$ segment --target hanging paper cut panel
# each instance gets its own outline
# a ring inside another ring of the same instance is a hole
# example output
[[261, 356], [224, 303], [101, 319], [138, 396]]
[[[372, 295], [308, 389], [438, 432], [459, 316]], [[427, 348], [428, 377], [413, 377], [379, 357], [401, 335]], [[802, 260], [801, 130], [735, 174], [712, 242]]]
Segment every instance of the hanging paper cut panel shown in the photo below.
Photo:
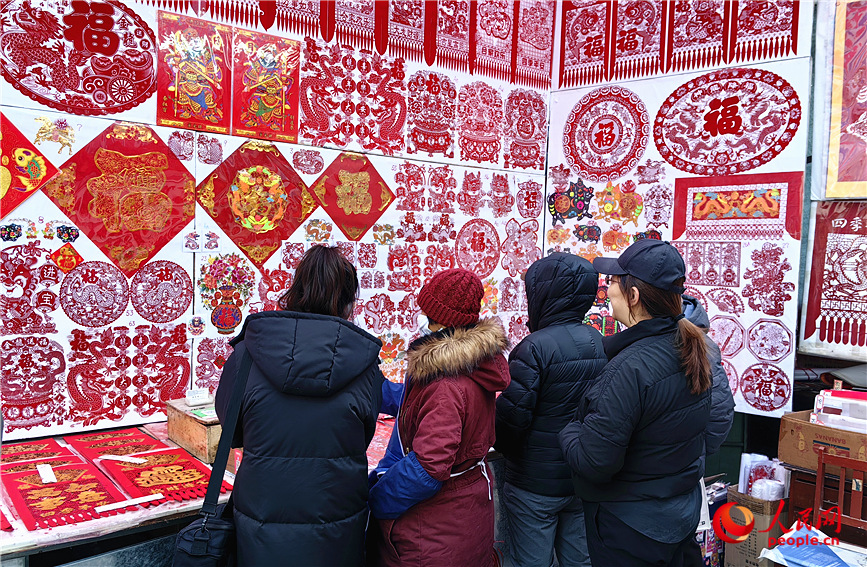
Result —
[[551, 0], [521, 0], [520, 5], [519, 25], [517, 37], [517, 47], [516, 60], [513, 65], [514, 72], [512, 82], [537, 89], [549, 90], [551, 83], [551, 71], [553, 51], [554, 31], [554, 22], [556, 11], [556, 3]]
[[298, 103], [300, 44], [296, 41], [236, 28], [233, 40], [234, 65], [233, 74], [233, 97], [232, 130], [233, 135], [289, 142], [295, 142], [297, 138], [298, 120]]
[[863, 70], [867, 64], [867, 43], [863, 40], [867, 32], [867, 1], [838, 2], [834, 48], [834, 55], [831, 108], [831, 124], [827, 182], [825, 193], [827, 198], [867, 198], [867, 79]]
[[863, 202], [840, 201], [814, 203], [812, 230], [811, 259], [806, 277], [809, 284], [804, 293], [805, 308], [799, 352], [867, 362], [867, 276], [867, 205]]
[[[426, 44], [435, 40], [436, 54], [436, 65], [442, 68], [467, 72], [471, 47], [474, 43], [474, 30], [470, 28], [471, 18], [471, 10], [475, 9], [475, 4], [467, 0], [437, 0], [437, 27], [435, 35], [426, 29]], [[433, 60], [427, 59], [428, 64], [433, 64]], [[426, 56], [430, 46], [426, 45]]]
[[231, 28], [227, 26], [174, 14], [159, 12], [159, 29], [158, 76], [157, 125], [225, 133], [229, 133], [231, 113], [229, 107], [231, 94]]
[[480, 0], [475, 4], [477, 12], [476, 16], [475, 45], [476, 52], [474, 72], [507, 82], [510, 78], [512, 67], [512, 54], [515, 8], [518, 3], [509, 0]]
[[154, 33], [144, 21], [124, 3], [116, 0], [92, 1], [82, 0], [71, 3], [71, 11], [66, 11], [67, 4], [8, 0], [0, 3], [0, 10], [4, 14], [3, 47], [0, 57], [0, 71], [7, 82], [28, 99], [70, 114], [101, 115], [118, 113], [140, 105], [156, 91], [155, 57], [156, 41]]
[[116, 122], [95, 138], [62, 166], [59, 172], [42, 190], [112, 261], [128, 278], [150, 259], [184, 228], [193, 217], [195, 184], [194, 178], [153, 130], [145, 126]]
[[396, 197], [367, 157], [357, 154], [343, 153], [331, 164], [313, 186], [312, 191], [319, 203], [347, 238], [352, 241], [358, 241], [375, 224]]
[[366, 2], [354, 0], [335, 0], [335, 15], [336, 41], [340, 43], [354, 46], [360, 49], [372, 50], [374, 45], [375, 20], [374, 15], [376, 2]]
[[210, 174], [198, 188], [198, 200], [220, 227], [257, 267], [261, 268], [263, 264], [295, 231], [310, 215], [318, 205], [299, 176], [273, 144], [263, 142], [249, 141], [244, 144]]
[[126, 500], [125, 496], [115, 488], [111, 481], [90, 464], [60, 466], [52, 469], [58, 481], [44, 485], [40, 476], [36, 471], [24, 471], [6, 474], [5, 470], [2, 479], [2, 484], [18, 515], [29, 531], [75, 523], [124, 512], [125, 508], [101, 514], [93, 510], [97, 507]]
[[389, 0], [389, 20], [388, 24], [389, 46], [389, 52], [398, 57], [414, 61], [422, 61], [424, 54], [425, 32], [425, 0]]
[[[211, 472], [208, 467], [182, 449], [178, 448], [140, 453], [135, 456], [147, 460], [143, 464], [104, 460], [101, 465], [110, 477], [116, 481], [132, 498], [136, 498], [161, 493], [165, 498], [149, 503], [154, 505], [173, 500], [179, 501], [201, 498], [205, 496]], [[233, 489], [225, 480], [221, 487], [221, 493]]]
[[20, 132], [4, 115], [0, 112], [0, 218], [4, 217], [14, 209], [53, 176], [57, 170]]

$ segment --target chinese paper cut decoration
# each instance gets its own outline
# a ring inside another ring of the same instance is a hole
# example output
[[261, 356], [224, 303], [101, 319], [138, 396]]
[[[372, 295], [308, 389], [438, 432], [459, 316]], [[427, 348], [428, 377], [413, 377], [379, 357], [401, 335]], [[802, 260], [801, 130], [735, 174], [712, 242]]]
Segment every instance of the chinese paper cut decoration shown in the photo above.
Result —
[[555, 2], [548, 0], [522, 0], [520, 4], [519, 29], [517, 35], [517, 47], [516, 60], [513, 65], [514, 70], [512, 82], [538, 89], [549, 89], [551, 85], [551, 70], [553, 50], [554, 26], [556, 7]]
[[6, 216], [56, 173], [56, 169], [17, 129], [4, 115], [0, 112], [0, 218]]
[[532, 180], [522, 182], [518, 182], [519, 190], [516, 197], [516, 202], [519, 213], [524, 218], [537, 218], [541, 215], [544, 204], [544, 197], [542, 191], [542, 183]]
[[481, 219], [473, 219], [466, 223], [459, 232], [455, 244], [455, 254], [459, 266], [473, 272], [481, 278], [485, 278], [491, 275], [498, 263], [500, 256], [500, 239], [495, 227], [488, 221]]
[[701, 175], [721, 175], [738, 173], [753, 169], [772, 160], [784, 150], [795, 136], [802, 118], [801, 103], [795, 90], [785, 79], [767, 69], [729, 68], [705, 74], [682, 85], [671, 94], [660, 107], [653, 128], [654, 141], [661, 157], [680, 170]]
[[299, 176], [275, 146], [267, 142], [248, 141], [224, 161], [198, 187], [198, 200], [217, 224], [258, 268], [295, 232], [317, 207], [316, 202]]
[[489, 77], [505, 81], [510, 80], [512, 68], [514, 22], [517, 3], [506, 0], [477, 0], [475, 7], [476, 11], [475, 50], [475, 63], [474, 70]]
[[129, 286], [123, 274], [113, 265], [98, 260], [83, 263], [69, 273], [63, 280], [60, 292], [60, 303], [67, 316], [75, 322], [86, 327], [101, 327], [116, 321], [124, 312], [129, 301]]
[[[278, 29], [282, 31], [288, 31], [300, 35], [316, 36], [319, 32], [320, 22], [320, 2], [315, 0], [293, 0], [285, 3], [281, 2], [276, 2], [275, 17]], [[260, 6], [267, 3], [263, 1]]]
[[603, 190], [595, 193], [598, 204], [599, 216], [605, 221], [620, 220], [624, 225], [630, 221], [636, 228], [638, 224], [638, 219], [643, 209], [643, 198], [636, 191], [635, 183], [630, 179], [621, 184], [612, 184], [611, 180]]
[[295, 150], [292, 156], [295, 169], [300, 172], [307, 175], [315, 175], [320, 173], [323, 169], [325, 164], [322, 156], [320, 152], [316, 150], [305, 149]]
[[130, 298], [133, 306], [138, 314], [148, 321], [156, 323], [166, 323], [179, 318], [185, 313], [192, 302], [193, 296], [193, 288], [191, 278], [184, 269], [174, 262], [159, 260], [146, 265], [137, 272], [130, 283]]
[[686, 265], [686, 281], [693, 285], [739, 287], [740, 283], [741, 263], [741, 242], [676, 241], [672, 243], [678, 250], [683, 258]]
[[753, 240], [780, 239], [787, 233], [796, 240], [800, 239], [803, 172], [789, 172], [694, 178], [680, 178], [675, 181], [674, 208], [686, 212], [677, 215], [673, 224], [673, 238], [677, 239], [685, 233], [688, 238], [702, 239], [707, 238]]
[[425, 153], [431, 158], [435, 153], [449, 158], [454, 157], [454, 142], [456, 127], [456, 106], [457, 91], [451, 79], [446, 75], [427, 70], [421, 70], [412, 75], [407, 83], [408, 95], [407, 145], [406, 150], [408, 154]]
[[592, 189], [586, 186], [580, 178], [579, 181], [560, 184], [555, 183], [554, 190], [547, 198], [548, 209], [553, 218], [553, 223], [564, 223], [566, 219], [574, 219], [578, 222], [584, 218], [594, 218], [589, 211], [589, 205], [594, 195]]
[[132, 328], [122, 326], [106, 328], [100, 331], [73, 329], [70, 343], [71, 351], [68, 357], [67, 385], [70, 404], [67, 425], [79, 427], [119, 421], [132, 412], [151, 421], [159, 419], [163, 414], [166, 401], [183, 397], [189, 385], [191, 373], [186, 324], [160, 326], [143, 325]]
[[375, 18], [375, 6], [378, 2], [361, 2], [354, 0], [335, 0], [335, 20], [336, 42], [356, 46], [362, 49], [371, 50], [374, 46]]
[[783, 317], [785, 303], [793, 298], [791, 294], [796, 288], [794, 283], [784, 281], [785, 273], [793, 268], [788, 260], [784, 257], [782, 248], [770, 243], [764, 243], [761, 249], [751, 251], [751, 257], [753, 264], [753, 268], [745, 270], [743, 278], [752, 281], [744, 287], [742, 293], [743, 297], [747, 298], [749, 306], [753, 309], [774, 317]]
[[246, 303], [252, 294], [255, 281], [255, 270], [248, 265], [241, 256], [235, 253], [208, 257], [200, 269], [200, 275], [197, 284], [201, 298], [206, 307], [212, 310], [211, 320], [221, 334], [230, 334], [240, 324], [242, 315], [240, 310]]
[[129, 442], [133, 440], [139, 440], [151, 438], [137, 428], [125, 428], [127, 429], [114, 430], [91, 433], [64, 436], [64, 441], [74, 447], [85, 447], [91, 444], [107, 440], [119, 439], [126, 440], [123, 442]]
[[461, 159], [474, 161], [479, 163], [488, 162], [498, 163], [500, 157], [503, 114], [503, 104], [501, 95], [496, 89], [483, 82], [477, 81], [461, 87], [459, 91], [458, 102], [456, 109], [459, 122], [459, 145], [461, 153]]
[[[163, 493], [164, 499], [149, 503], [153, 505], [173, 500], [177, 501], [201, 498], [205, 495], [210, 475], [208, 467], [182, 449], [177, 448], [140, 453], [135, 456], [148, 462], [140, 464], [115, 461], [103, 461], [101, 465], [112, 478], [133, 498]], [[224, 481], [221, 487], [221, 492], [231, 491], [232, 486]]]
[[40, 475], [34, 471], [24, 471], [6, 474], [4, 470], [2, 484], [18, 515], [28, 530], [32, 530], [76, 523], [123, 512], [125, 508], [105, 513], [97, 513], [94, 509], [99, 506], [123, 501], [127, 498], [100, 472], [92, 464], [79, 464], [56, 467], [52, 469], [58, 481], [43, 485]]
[[547, 138], [547, 108], [542, 95], [537, 92], [523, 89], [517, 89], [510, 92], [506, 100], [504, 117], [505, 143], [505, 160], [504, 164], [506, 168], [543, 169], [545, 160], [545, 145]]
[[198, 353], [196, 357], [197, 364], [195, 368], [196, 380], [196, 388], [208, 388], [213, 393], [219, 385], [222, 369], [233, 350], [228, 338], [221, 337], [219, 338], [205, 338], [198, 342]]
[[57, 267], [64, 273], [68, 273], [83, 262], [85, 261], [70, 243], [66, 243], [51, 254], [50, 257]]
[[38, 458], [31, 460], [25, 460], [0, 464], [0, 471], [4, 474], [26, 471], [37, 471], [37, 465], [45, 464], [51, 466], [52, 468], [67, 465], [77, 465], [84, 462], [82, 458], [72, 455], [70, 451], [70, 455], [63, 455], [56, 457], [42, 458]]
[[63, 422], [66, 410], [65, 385], [63, 381], [66, 364], [63, 347], [59, 343], [44, 336], [27, 335], [3, 340], [0, 362], [3, 378], [0, 388], [3, 399], [3, 408], [4, 433], [9, 433], [17, 429], [30, 430], [36, 427], [49, 427]]
[[414, 61], [422, 61], [424, 54], [425, 32], [425, 0], [389, 0], [388, 45], [389, 52], [399, 57]]
[[60, 172], [45, 185], [43, 191], [75, 224], [95, 244], [129, 277], [186, 226], [193, 217], [195, 184], [193, 177], [151, 128], [127, 123], [114, 123], [60, 167]]
[[571, 111], [567, 119], [563, 133], [563, 150], [570, 167], [582, 178], [595, 182], [612, 181], [621, 177], [636, 166], [644, 153], [649, 139], [649, 117], [645, 105], [636, 94], [622, 87], [612, 86], [594, 90], [581, 98]]
[[298, 101], [300, 44], [296, 41], [236, 28], [233, 43], [234, 57], [232, 131], [233, 135], [289, 142], [297, 141], [298, 115]]
[[158, 78], [157, 124], [160, 125], [228, 134], [230, 121], [229, 105], [231, 88], [231, 27], [211, 22], [163, 12], [159, 12], [159, 29]]
[[744, 313], [744, 307], [743, 302], [739, 296], [731, 289], [723, 288], [714, 288], [705, 293], [706, 297], [722, 312], [729, 313], [737, 316]]
[[406, 79], [403, 59], [384, 57], [364, 50], [356, 51], [347, 46], [321, 44], [308, 37], [303, 47], [303, 64], [301, 68], [300, 99], [300, 127], [299, 134], [301, 141], [318, 146], [328, 145], [344, 148], [353, 143], [365, 150], [374, 150], [389, 156], [403, 149], [407, 110], [406, 99]]
[[21, 452], [20, 449], [14, 448], [11, 450], [20, 452], [9, 452], [2, 455], [2, 459], [3, 471], [7, 465], [40, 459], [63, 458], [77, 458], [79, 462], [83, 462], [68, 448], [59, 446], [55, 443], [56, 446], [52, 446], [42, 449], [32, 449]]
[[394, 194], [367, 157], [358, 154], [342, 153], [328, 167], [312, 188], [312, 192], [325, 211], [335, 223], [348, 240], [357, 241], [377, 222], [395, 198]]
[[806, 309], [803, 321], [803, 338], [799, 348], [806, 352], [821, 354], [827, 353], [856, 359], [867, 360], [867, 280], [867, 204], [860, 202], [821, 202], [816, 204], [812, 256], [809, 268], [809, 285], [805, 294]]
[[25, 334], [47, 334], [56, 332], [56, 325], [51, 315], [58, 307], [57, 287], [62, 277], [59, 269], [49, 261], [48, 249], [41, 248], [39, 239], [20, 245], [11, 246], [0, 251], [0, 283], [4, 292], [4, 296], [0, 303], [0, 335]]
[[469, 62], [471, 45], [475, 43], [473, 35], [475, 31], [470, 28], [471, 18], [470, 12], [474, 9], [469, 0], [437, 0], [437, 26], [436, 33], [432, 34], [426, 28], [425, 33], [426, 39], [425, 54], [428, 65], [432, 65], [434, 61], [428, 54], [431, 40], [435, 39], [437, 65], [451, 70], [467, 71]]
[[48, 451], [62, 449], [58, 442], [52, 438], [46, 438], [41, 440], [12, 443], [3, 443], [0, 452], [2, 456], [32, 452]]
[[827, 198], [867, 198], [867, 77], [864, 72], [864, 62], [867, 57], [867, 46], [863, 40], [867, 30], [867, 3], [860, 1], [837, 2], [831, 108], [831, 124], [827, 179], [825, 194]]
[[732, 357], [741, 351], [746, 345], [746, 331], [736, 318], [728, 316], [714, 316], [710, 321], [708, 336], [718, 345], [723, 356], [728, 357]]
[[743, 397], [753, 408], [764, 412], [779, 410], [785, 407], [791, 396], [792, 386], [790, 380], [784, 371], [774, 364], [763, 363], [750, 366], [743, 372], [740, 382], [740, 390]]
[[770, 319], [760, 319], [748, 329], [748, 341], [747, 346], [750, 352], [760, 360], [774, 362], [779, 362], [793, 351], [793, 336], [790, 330], [778, 320]]
[[6, 0], [0, 8], [6, 17], [0, 39], [0, 73], [14, 88], [33, 101], [70, 114], [89, 115], [113, 114], [131, 109], [148, 99], [156, 89], [155, 65], [155, 34], [140, 17], [122, 2], [114, 0], [93, 1], [79, 0], [73, 3], [71, 12], [63, 14], [65, 4], [48, 4], [17, 0]]
[[507, 238], [502, 242], [502, 250], [503, 258], [501, 264], [504, 269], [508, 271], [510, 276], [514, 277], [525, 272], [532, 263], [541, 258], [541, 248], [537, 247], [539, 225], [537, 220], [533, 219], [521, 223], [510, 218], [506, 225]]
[[165, 444], [151, 437], [150, 440], [140, 440], [128, 441], [121, 439], [112, 439], [93, 443], [87, 446], [78, 448], [78, 452], [89, 461], [94, 462], [102, 457], [111, 455], [116, 456], [125, 456], [148, 451], [167, 448]]
[[616, 3], [575, 0], [563, 3], [561, 26], [560, 88], [564, 88], [635, 77], [644, 77], [734, 63], [743, 63], [798, 53], [799, 2], [791, 0], [775, 2], [760, 2], [749, 0], [685, 2], [670, 4], [655, 2], [622, 2]]
[[34, 144], [41, 145], [42, 142], [49, 141], [59, 144], [57, 154], [61, 154], [64, 149], [68, 150], [68, 155], [72, 155], [73, 144], [75, 143], [75, 130], [66, 118], [58, 118], [53, 121], [44, 116], [34, 119], [42, 124], [39, 128], [34, 139]]

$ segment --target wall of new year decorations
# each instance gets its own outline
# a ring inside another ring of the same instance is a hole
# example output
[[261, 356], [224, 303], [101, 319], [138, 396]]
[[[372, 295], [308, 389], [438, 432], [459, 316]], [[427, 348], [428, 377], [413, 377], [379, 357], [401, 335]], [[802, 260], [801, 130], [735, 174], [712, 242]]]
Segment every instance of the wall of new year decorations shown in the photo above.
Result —
[[837, 201], [813, 203], [811, 223], [811, 259], [807, 266], [806, 281], [810, 283], [804, 288], [804, 303], [799, 352], [867, 362], [867, 271], [867, 205], [863, 202]]
[[[600, 255], [615, 256], [639, 238], [671, 240], [684, 257], [687, 268], [687, 291], [709, 311], [710, 332], [720, 344], [739, 412], [778, 416], [790, 408], [794, 365], [792, 334], [795, 329], [796, 296], [806, 135], [800, 108], [807, 108], [809, 88], [806, 57], [760, 65], [629, 81], [552, 93], [548, 176], [545, 251], [569, 251], [590, 260]], [[609, 335], [616, 330], [603, 280], [588, 322]], [[625, 8], [621, 2], [608, 4], [604, 10]]]

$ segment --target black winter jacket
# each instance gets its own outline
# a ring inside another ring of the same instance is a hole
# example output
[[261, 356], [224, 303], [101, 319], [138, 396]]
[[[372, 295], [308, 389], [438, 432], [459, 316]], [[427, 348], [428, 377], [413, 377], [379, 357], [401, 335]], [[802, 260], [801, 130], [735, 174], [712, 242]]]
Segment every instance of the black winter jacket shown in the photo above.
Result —
[[607, 353], [611, 359], [590, 391], [576, 418], [560, 433], [560, 441], [567, 461], [573, 470], [576, 493], [583, 499], [596, 502], [644, 500], [677, 496], [693, 491], [704, 471], [705, 430], [710, 417], [711, 389], [697, 395], [690, 393], [675, 344], [677, 322], [672, 317], [646, 320], [604, 340]]
[[574, 416], [587, 391], [607, 361], [600, 333], [582, 322], [596, 295], [599, 275], [588, 261], [570, 254], [555, 253], [532, 264], [525, 277], [528, 306], [530, 334], [512, 350], [509, 359], [511, 384], [497, 399], [496, 430], [497, 439], [495, 447], [506, 457], [506, 482], [524, 490], [547, 496], [565, 496], [574, 494], [570, 469], [565, 460], [558, 439], [558, 434]]
[[244, 454], [235, 482], [234, 500], [239, 564], [246, 567], [279, 565], [332, 566], [362, 566], [368, 495], [366, 450], [374, 434], [381, 400], [382, 375], [377, 364], [381, 341], [345, 320], [330, 316], [284, 311], [270, 311], [248, 316], [240, 334], [232, 342], [236, 349], [225, 364], [216, 397], [216, 410], [222, 422], [228, 405], [243, 349], [250, 351], [253, 362], [244, 397], [239, 424]]

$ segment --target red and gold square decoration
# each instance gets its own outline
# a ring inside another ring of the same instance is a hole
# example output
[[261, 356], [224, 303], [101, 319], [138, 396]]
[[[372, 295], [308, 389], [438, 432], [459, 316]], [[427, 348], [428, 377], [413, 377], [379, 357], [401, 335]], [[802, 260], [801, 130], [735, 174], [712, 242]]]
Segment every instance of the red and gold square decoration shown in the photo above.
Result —
[[80, 454], [87, 459], [94, 462], [98, 459], [108, 455], [125, 456], [137, 453], [151, 451], [159, 449], [168, 448], [165, 444], [151, 437], [150, 440], [134, 440], [128, 442], [122, 439], [111, 439], [99, 442], [83, 447], [77, 449]]
[[252, 140], [245, 143], [234, 152], [201, 183], [197, 192], [198, 201], [226, 234], [259, 269], [311, 214], [318, 205], [299, 176], [273, 143]]
[[297, 142], [298, 127], [300, 42], [252, 31], [235, 29], [233, 39], [234, 53], [232, 135], [288, 142]]
[[333, 161], [312, 187], [312, 192], [319, 203], [348, 239], [357, 242], [379, 219], [394, 200], [395, 195], [366, 156], [354, 153], [344, 152]]
[[[182, 449], [175, 448], [136, 454], [135, 457], [148, 461], [141, 464], [105, 460], [101, 462], [102, 468], [133, 498], [162, 493], [165, 499], [148, 503], [153, 505], [172, 500], [180, 501], [205, 497], [210, 476], [210, 469], [201, 462]], [[224, 481], [220, 492], [231, 490], [232, 486]]]
[[57, 170], [20, 132], [4, 115], [0, 112], [0, 218], [4, 217], [23, 202], [55, 174]]
[[175, 155], [151, 128], [143, 125], [117, 122], [111, 125], [62, 165], [59, 172], [43, 187], [43, 191], [114, 263], [129, 278], [158, 252], [192, 220], [195, 208], [195, 180]]
[[124, 443], [136, 441], [152, 439], [149, 435], [137, 428], [127, 428], [108, 431], [102, 431], [80, 434], [63, 436], [63, 440], [70, 445], [76, 448], [83, 447], [102, 441], [116, 439], [123, 439]]
[[126, 500], [125, 496], [101, 473], [92, 464], [77, 464], [52, 468], [58, 482], [44, 484], [36, 471], [24, 471], [6, 474], [5, 470], [2, 479], [2, 484], [19, 517], [29, 530], [52, 527], [80, 522], [125, 511], [121, 509], [102, 514], [93, 510], [97, 507]]

